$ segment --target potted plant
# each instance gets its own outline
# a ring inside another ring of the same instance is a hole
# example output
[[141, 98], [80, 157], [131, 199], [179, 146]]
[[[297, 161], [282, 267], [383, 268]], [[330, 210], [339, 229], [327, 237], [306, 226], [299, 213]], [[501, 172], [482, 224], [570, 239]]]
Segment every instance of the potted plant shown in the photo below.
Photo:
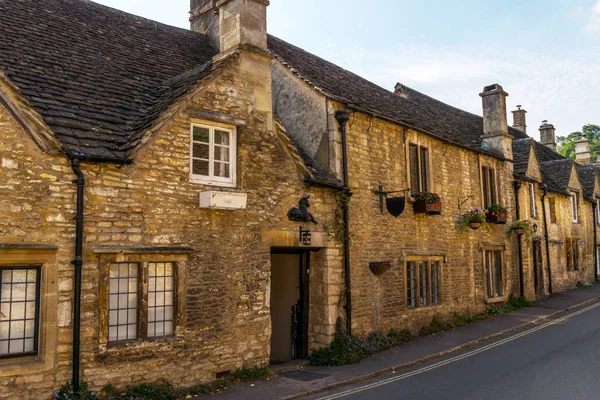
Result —
[[530, 243], [532, 234], [532, 230], [531, 226], [528, 221], [517, 220], [511, 224], [508, 230], [509, 234], [513, 232], [519, 236], [525, 236], [525, 239], [528, 244]]
[[415, 201], [413, 204], [415, 214], [420, 214], [437, 215], [441, 214], [442, 208], [442, 202], [441, 198], [438, 194], [429, 192], [420, 192], [415, 195]]
[[502, 224], [506, 224], [507, 220], [507, 214], [506, 209], [498, 204], [492, 204], [487, 208], [486, 213], [486, 221], [489, 223]]
[[486, 213], [482, 210], [477, 209], [468, 211], [461, 215], [460, 220], [460, 230], [463, 232], [468, 232], [471, 230], [476, 230], [483, 226], [485, 230], [489, 229], [486, 219]]

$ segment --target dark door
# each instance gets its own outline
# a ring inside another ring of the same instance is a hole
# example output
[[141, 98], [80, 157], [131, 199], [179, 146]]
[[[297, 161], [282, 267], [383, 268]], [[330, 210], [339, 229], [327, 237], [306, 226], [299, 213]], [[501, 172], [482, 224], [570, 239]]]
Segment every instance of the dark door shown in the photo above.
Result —
[[270, 306], [272, 328], [271, 345], [271, 363], [281, 363], [300, 358], [305, 358], [308, 354], [308, 349], [309, 267], [310, 253], [305, 251], [290, 251], [283, 250], [271, 252], [271, 283]]
[[542, 249], [541, 240], [533, 240], [533, 266], [535, 289], [536, 297], [544, 297], [545, 295], [544, 283], [543, 274], [543, 266]]

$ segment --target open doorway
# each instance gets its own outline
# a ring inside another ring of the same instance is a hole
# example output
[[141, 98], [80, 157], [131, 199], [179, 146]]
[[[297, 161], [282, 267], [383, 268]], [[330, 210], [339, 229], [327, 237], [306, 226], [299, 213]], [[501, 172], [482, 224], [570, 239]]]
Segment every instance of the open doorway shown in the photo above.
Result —
[[535, 288], [535, 292], [536, 298], [541, 298], [545, 296], [544, 280], [543, 273], [542, 243], [538, 238], [533, 241], [533, 267]]
[[271, 256], [271, 275], [270, 308], [272, 325], [271, 348], [271, 363], [282, 363], [297, 359], [305, 358], [308, 354], [308, 321], [309, 299], [309, 268], [310, 252], [302, 250], [288, 251], [277, 251], [273, 250]]

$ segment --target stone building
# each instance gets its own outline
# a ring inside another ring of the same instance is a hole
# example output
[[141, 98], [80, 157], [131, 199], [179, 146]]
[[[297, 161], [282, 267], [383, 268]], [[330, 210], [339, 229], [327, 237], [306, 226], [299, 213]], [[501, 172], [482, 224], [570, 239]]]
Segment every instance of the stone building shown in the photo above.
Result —
[[[549, 293], [549, 285], [534, 286], [533, 252], [523, 245], [519, 256], [518, 239], [498, 223], [489, 230], [459, 231], [459, 217], [464, 212], [498, 203], [508, 210], [508, 223], [514, 220], [518, 192], [520, 218], [527, 214], [527, 184], [533, 182], [537, 210], [547, 204], [548, 228], [550, 259], [543, 248], [541, 258], [553, 273], [540, 272], [539, 283], [551, 280], [555, 291], [593, 279], [592, 201], [599, 195], [597, 170], [568, 161], [526, 136], [524, 123], [507, 126], [505, 92], [499, 84], [486, 87], [481, 94], [483, 118], [447, 105], [398, 83], [393, 93], [266, 33], [266, 0], [191, 0], [191, 31], [174, 28], [87, 1], [75, 0], [18, 0], [0, 4], [0, 398], [44, 398], [78, 372], [95, 390], [110, 382], [118, 387], [164, 377], [181, 386], [209, 381], [234, 369], [300, 358], [331, 341], [339, 320], [356, 335], [393, 328], [419, 329], [434, 317], [480, 311], [523, 290], [528, 297]], [[423, 192], [439, 193], [442, 202], [419, 211], [417, 198]], [[576, 210], [581, 222], [572, 223], [570, 210]], [[534, 244], [546, 227], [540, 221]], [[554, 133], [545, 129], [542, 142]], [[515, 192], [515, 176], [522, 186]]]

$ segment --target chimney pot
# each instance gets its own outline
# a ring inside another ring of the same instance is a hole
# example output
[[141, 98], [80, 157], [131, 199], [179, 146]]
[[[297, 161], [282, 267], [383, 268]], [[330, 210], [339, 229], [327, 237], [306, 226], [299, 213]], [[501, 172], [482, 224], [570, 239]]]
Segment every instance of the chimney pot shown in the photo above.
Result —
[[575, 142], [575, 151], [576, 161], [581, 164], [585, 165], [590, 164], [590, 159], [591, 157], [589, 141], [585, 135], [583, 137]]

